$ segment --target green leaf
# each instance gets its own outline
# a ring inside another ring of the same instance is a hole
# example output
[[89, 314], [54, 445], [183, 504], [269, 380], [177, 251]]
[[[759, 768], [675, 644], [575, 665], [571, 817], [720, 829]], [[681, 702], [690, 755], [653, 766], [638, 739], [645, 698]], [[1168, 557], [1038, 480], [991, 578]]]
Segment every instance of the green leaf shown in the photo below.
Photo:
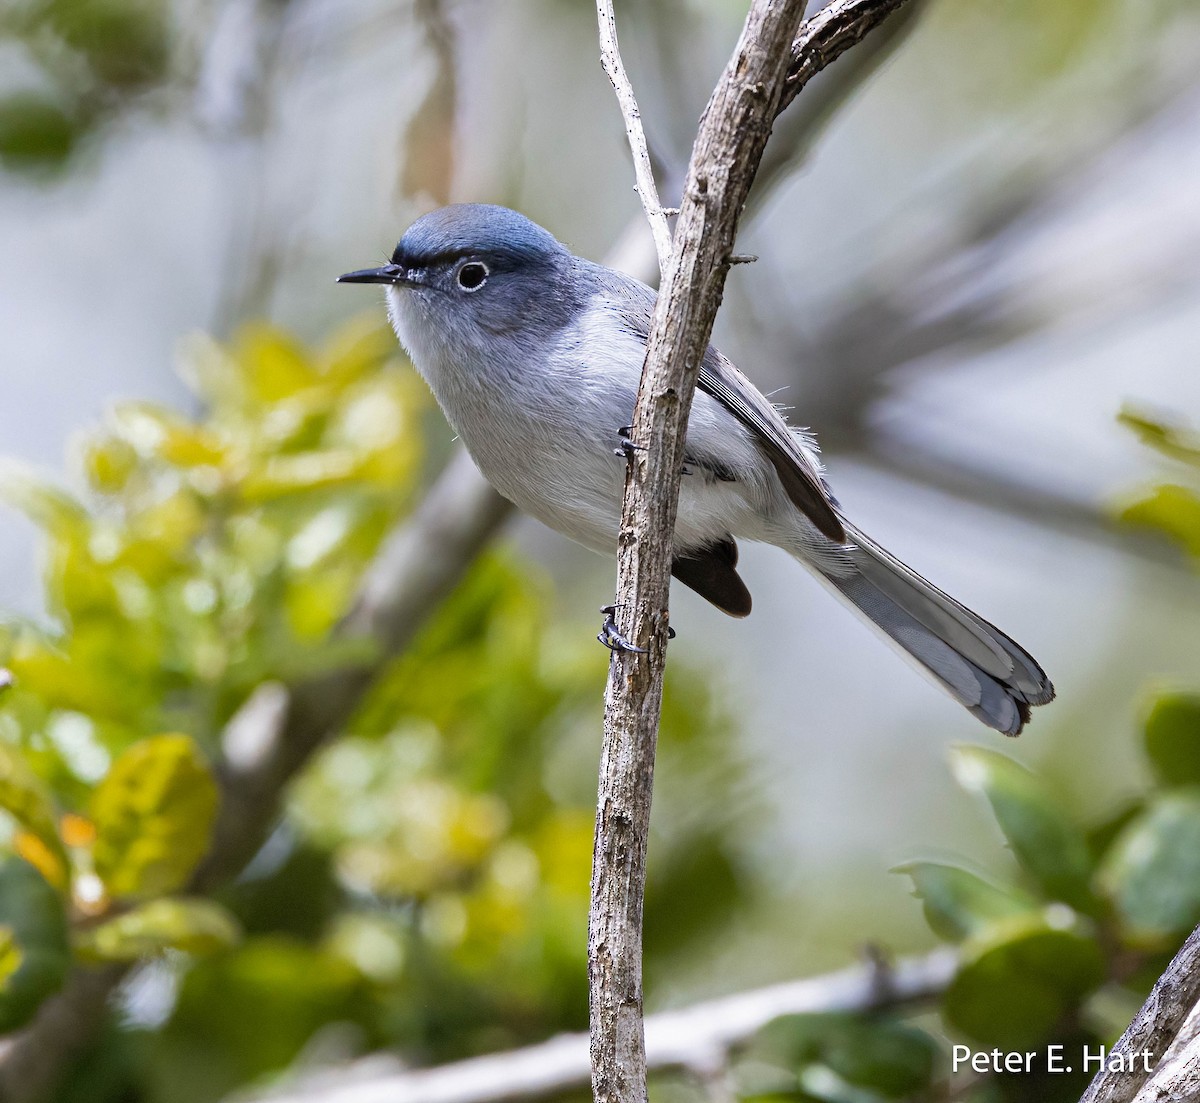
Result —
[[896, 1098], [912, 1094], [927, 1086], [932, 1078], [937, 1049], [932, 1039], [923, 1031], [895, 1020], [839, 1013], [782, 1016], [767, 1025], [756, 1040], [755, 1050], [772, 1062], [801, 1072], [807, 1067], [822, 1064], [848, 1084], [869, 1089], [885, 1098]]
[[[985, 935], [964, 944], [963, 963], [943, 998], [943, 1014], [950, 1025], [981, 1044], [1009, 1050], [1025, 1049], [1046, 1040], [1062, 1019], [1105, 979], [1104, 956], [1095, 940], [1041, 916], [1013, 919], [994, 925]], [[1058, 908], [1050, 908], [1045, 915], [1056, 921]]]
[[182, 887], [208, 847], [217, 805], [217, 791], [214, 779], [194, 742], [186, 735], [170, 734], [153, 737], [129, 747], [115, 762], [92, 796], [91, 814], [97, 833], [94, 854], [95, 869], [112, 896], [137, 898], [170, 893]]
[[1200, 499], [1192, 490], [1178, 485], [1166, 484], [1156, 488], [1145, 497], [1123, 509], [1119, 519], [1130, 525], [1153, 529], [1164, 534], [1181, 545], [1192, 558], [1200, 557]]
[[1179, 693], [1160, 695], [1154, 703], [1145, 724], [1145, 748], [1157, 775], [1164, 785], [1200, 785], [1200, 695]]
[[951, 763], [956, 779], [967, 790], [985, 795], [1003, 833], [1020, 865], [1049, 897], [1085, 910], [1094, 905], [1089, 883], [1092, 864], [1084, 833], [1062, 813], [1061, 804], [1042, 782], [1024, 767], [1004, 755], [976, 746], [963, 746], [952, 750]]
[[[66, 854], [56, 828], [53, 808], [48, 790], [16, 749], [0, 742], [0, 808], [9, 813], [31, 839], [18, 835], [16, 843], [23, 856], [37, 867], [57, 889], [63, 890], [67, 885], [68, 864]], [[33, 839], [39, 845], [29, 845]]]
[[1128, 926], [1137, 937], [1155, 939], [1193, 928], [1200, 919], [1200, 787], [1166, 793], [1150, 801], [1145, 811], [1128, 825], [1116, 839], [1100, 871], [1099, 882], [1103, 891], [1111, 898]]
[[994, 921], [1038, 910], [1038, 902], [1031, 897], [1014, 889], [1001, 889], [963, 868], [933, 861], [915, 861], [895, 868], [894, 872], [904, 873], [912, 878], [915, 895], [922, 900], [926, 918], [934, 932], [943, 939], [956, 942], [979, 933]]
[[0, 859], [0, 1034], [16, 1029], [29, 1020], [43, 1000], [61, 987], [70, 964], [66, 919], [59, 895], [33, 866], [18, 857]]
[[1124, 829], [1145, 809], [1145, 799], [1135, 799], [1119, 806], [1100, 821], [1089, 828], [1087, 835], [1089, 850], [1096, 862], [1100, 862]]
[[210, 954], [237, 944], [241, 932], [236, 921], [224, 907], [212, 901], [194, 898], [163, 898], [148, 902], [86, 931], [76, 938], [76, 947], [81, 955], [96, 961], [130, 962], [172, 948], [195, 955]]
[[1126, 406], [1118, 416], [1119, 423], [1133, 430], [1144, 443], [1171, 457], [1200, 467], [1200, 437], [1181, 426], [1168, 424], [1146, 413], [1140, 413]]
[[49, 0], [45, 8], [48, 21], [62, 38], [84, 57], [98, 80], [118, 90], [128, 90], [160, 80], [165, 74], [169, 59], [169, 44], [163, 5], [136, 0]]
[[40, 479], [27, 466], [3, 459], [0, 463], [0, 500], [23, 513], [38, 526], [54, 535], [78, 535], [86, 531], [89, 523], [87, 512], [74, 497]]
[[[354, 1023], [366, 1031], [376, 1010], [369, 985], [354, 967], [326, 952], [277, 935], [251, 939], [235, 950], [198, 961], [186, 972], [172, 1016], [160, 1035], [157, 1059], [164, 1076], [189, 1076], [203, 1087], [203, 1092], [195, 1091], [187, 1098], [219, 1099], [249, 1080], [288, 1065], [318, 1029], [332, 1023]], [[198, 1067], [196, 1053], [204, 1055]]]
[[60, 168], [73, 150], [79, 134], [78, 126], [57, 103], [41, 95], [28, 92], [18, 92], [0, 99], [0, 163], [10, 169], [29, 172], [44, 172]]
[[904, 1097], [927, 1087], [932, 1078], [937, 1048], [932, 1038], [923, 1031], [903, 1023], [887, 1020], [875, 1020], [853, 1019], [848, 1026], [828, 1039], [822, 1053], [822, 1062], [846, 1081], [857, 1086], [870, 1089], [887, 1098]]

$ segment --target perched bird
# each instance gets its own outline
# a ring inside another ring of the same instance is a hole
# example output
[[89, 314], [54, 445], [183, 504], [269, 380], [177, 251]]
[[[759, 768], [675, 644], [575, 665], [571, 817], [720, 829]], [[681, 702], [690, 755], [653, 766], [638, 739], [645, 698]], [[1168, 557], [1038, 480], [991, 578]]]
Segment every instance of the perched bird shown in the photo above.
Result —
[[[471, 204], [445, 207], [422, 217], [406, 231], [386, 266], [343, 274], [339, 282], [383, 284], [394, 331], [483, 474], [502, 495], [552, 528], [593, 550], [615, 554], [625, 474], [618, 435], [631, 422], [656, 294], [647, 285], [575, 255], [540, 226], [507, 207]], [[751, 596], [737, 571], [737, 537], [766, 542], [787, 550], [869, 619], [983, 723], [1008, 735], [1018, 734], [1034, 706], [1051, 701], [1055, 690], [1037, 662], [1013, 640], [904, 565], [848, 521], [828, 488], [813, 439], [788, 425], [776, 407], [727, 359], [710, 345], [702, 364], [686, 438], [686, 459], [674, 539], [673, 575], [730, 616], [748, 615]]]

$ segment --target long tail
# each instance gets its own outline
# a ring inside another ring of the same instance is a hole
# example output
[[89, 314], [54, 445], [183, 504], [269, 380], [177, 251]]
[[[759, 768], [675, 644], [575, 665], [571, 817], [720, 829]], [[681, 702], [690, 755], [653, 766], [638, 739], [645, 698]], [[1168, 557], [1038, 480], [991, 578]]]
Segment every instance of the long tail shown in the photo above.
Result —
[[1055, 689], [1037, 662], [1011, 638], [925, 580], [853, 526], [846, 523], [847, 538], [857, 547], [850, 554], [855, 573], [826, 576], [831, 584], [881, 630], [931, 674], [959, 702], [986, 725], [1015, 737], [1030, 718], [1030, 708], [1053, 700]]

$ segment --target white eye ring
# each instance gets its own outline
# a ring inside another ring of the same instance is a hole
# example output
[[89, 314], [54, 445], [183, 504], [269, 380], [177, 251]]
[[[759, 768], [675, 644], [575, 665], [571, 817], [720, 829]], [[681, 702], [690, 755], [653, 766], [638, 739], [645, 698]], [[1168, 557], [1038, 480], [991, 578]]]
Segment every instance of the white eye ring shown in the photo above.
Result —
[[463, 263], [458, 269], [456, 275], [456, 282], [461, 289], [469, 293], [476, 291], [484, 285], [490, 273], [489, 269], [483, 262], [476, 260], [471, 260]]

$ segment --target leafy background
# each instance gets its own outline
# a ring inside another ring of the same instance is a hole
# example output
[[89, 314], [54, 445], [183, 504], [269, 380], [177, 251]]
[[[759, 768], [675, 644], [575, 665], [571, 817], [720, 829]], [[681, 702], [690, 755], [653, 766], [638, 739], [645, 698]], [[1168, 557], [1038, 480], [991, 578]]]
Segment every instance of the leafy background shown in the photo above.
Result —
[[[333, 634], [383, 536], [413, 510], [451, 446], [441, 418], [382, 326], [381, 310], [329, 280], [380, 255], [412, 216], [446, 198], [499, 200], [524, 209], [588, 255], [600, 257], [636, 215], [618, 115], [597, 65], [590, 4], [529, 0], [492, 11], [465, 4], [17, 0], [0, 11], [0, 187], [4, 450], [43, 465], [6, 467], [0, 557], [4, 665], [16, 679], [0, 700], [0, 978], [3, 1028], [18, 1027], [62, 981], [68, 962], [136, 962], [103, 1035], [73, 1070], [61, 1099], [201, 1100], [385, 1046], [418, 1064], [509, 1046], [584, 1025], [583, 926], [603, 660], [588, 613], [611, 588], [611, 569], [527, 524], [486, 557], [290, 790], [284, 818], [242, 877], [213, 895], [203, 878], [226, 722], [256, 685], [309, 679], [363, 657]], [[1052, 672], [1061, 694], [1016, 746], [977, 731], [779, 556], [745, 548], [757, 614], [735, 625], [679, 594], [648, 903], [649, 999], [653, 1007], [844, 964], [868, 941], [898, 952], [953, 940], [967, 963], [939, 1006], [866, 1020], [836, 1016], [775, 1023], [733, 1069], [743, 1098], [941, 1098], [952, 1041], [1007, 1046], [1113, 1038], [1197, 913], [1197, 518], [1196, 441], [1180, 426], [1199, 405], [1192, 336], [1197, 310], [1195, 4], [1106, 0], [964, 6], [927, 3], [862, 93], [813, 88], [814, 140], [780, 165], [742, 242], [762, 259], [732, 282], [719, 343], [822, 436], [839, 493], [871, 532], [1027, 643]], [[654, 3], [620, 13], [623, 39], [666, 174], [679, 168], [703, 100], [742, 15], [737, 5]], [[965, 1098], [1077, 1098], [1070, 1079], [990, 1076], [951, 1088]], [[694, 1083], [664, 1079], [663, 1098], [695, 1098]]]

